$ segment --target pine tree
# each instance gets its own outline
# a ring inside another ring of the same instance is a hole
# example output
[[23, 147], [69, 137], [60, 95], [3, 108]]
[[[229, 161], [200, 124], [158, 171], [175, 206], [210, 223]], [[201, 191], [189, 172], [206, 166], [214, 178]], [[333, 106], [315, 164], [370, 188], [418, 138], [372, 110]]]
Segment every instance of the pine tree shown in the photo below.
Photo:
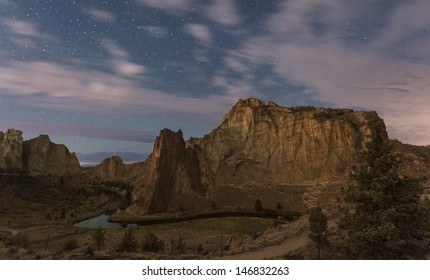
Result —
[[124, 236], [121, 242], [118, 246], [118, 251], [121, 252], [132, 252], [136, 251], [137, 243], [137, 241], [135, 235], [135, 231], [133, 228], [129, 228], [124, 232]]
[[317, 259], [320, 259], [321, 253], [321, 246], [327, 242], [328, 219], [320, 207], [315, 207], [310, 209], [309, 214], [309, 238], [314, 242], [317, 247]]
[[92, 237], [97, 246], [97, 250], [100, 251], [102, 245], [104, 245], [105, 239], [105, 232], [101, 229], [100, 225], [97, 230], [94, 233]]
[[260, 199], [256, 199], [255, 202], [255, 211], [263, 211], [263, 210], [262, 201], [261, 203]]
[[346, 233], [343, 246], [347, 257], [354, 259], [408, 259], [425, 258], [425, 243], [420, 233], [420, 226], [422, 222], [418, 201], [421, 193], [420, 181], [414, 179], [401, 177], [398, 173], [399, 160], [393, 152], [391, 146], [383, 135], [380, 127], [375, 120], [372, 126], [373, 130], [371, 141], [367, 144], [363, 162], [352, 171], [351, 178], [354, 183], [348, 187], [345, 193], [345, 200], [353, 205], [353, 209], [340, 219], [339, 227]]

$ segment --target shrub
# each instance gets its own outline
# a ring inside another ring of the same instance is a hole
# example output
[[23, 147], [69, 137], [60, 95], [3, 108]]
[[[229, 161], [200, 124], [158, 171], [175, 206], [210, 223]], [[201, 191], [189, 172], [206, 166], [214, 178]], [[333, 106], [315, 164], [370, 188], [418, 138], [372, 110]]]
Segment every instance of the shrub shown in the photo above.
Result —
[[160, 252], [164, 252], [165, 246], [165, 244], [163, 240], [159, 239], [156, 235], [152, 233], [147, 233], [149, 234], [146, 234], [143, 243], [142, 241], [142, 246], [141, 246], [143, 251], [153, 252], [155, 253]]
[[261, 201], [258, 199], [256, 199], [255, 204], [255, 211], [263, 211], [263, 207]]
[[76, 239], [70, 239], [66, 241], [63, 246], [63, 249], [67, 251], [73, 250], [79, 248], [78, 243]]

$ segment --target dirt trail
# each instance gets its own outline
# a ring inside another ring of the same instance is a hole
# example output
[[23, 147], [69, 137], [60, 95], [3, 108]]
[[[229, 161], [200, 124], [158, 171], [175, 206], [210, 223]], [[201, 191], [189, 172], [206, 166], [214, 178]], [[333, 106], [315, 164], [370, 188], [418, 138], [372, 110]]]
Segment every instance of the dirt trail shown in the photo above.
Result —
[[280, 255], [283, 255], [304, 245], [309, 241], [308, 235], [308, 231], [304, 231], [304, 232], [297, 236], [289, 238], [282, 242], [282, 244], [265, 247], [259, 250], [244, 253], [231, 256], [224, 256], [220, 259], [233, 260], [255, 260], [267, 258], [271, 258], [276, 257]]
[[[268, 246], [255, 251], [248, 252], [234, 255], [227, 255], [220, 258], [220, 259], [231, 260], [256, 260], [268, 258], [274, 258], [278, 256], [286, 254], [289, 252], [299, 248], [307, 244], [310, 240], [308, 236], [310, 230], [305, 230], [298, 235], [285, 240], [281, 243], [277, 245]], [[332, 228], [336, 225], [335, 220], [328, 220], [328, 228]]]
[[8, 228], [0, 228], [0, 231], [8, 232], [13, 236], [17, 235], [19, 232], [19, 231], [14, 229]]

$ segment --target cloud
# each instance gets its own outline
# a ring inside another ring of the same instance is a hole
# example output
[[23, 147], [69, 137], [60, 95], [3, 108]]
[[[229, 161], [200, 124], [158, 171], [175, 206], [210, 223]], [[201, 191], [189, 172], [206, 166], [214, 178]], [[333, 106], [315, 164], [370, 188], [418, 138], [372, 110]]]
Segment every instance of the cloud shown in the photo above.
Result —
[[15, 97], [20, 104], [27, 106], [46, 108], [52, 108], [60, 110], [74, 110], [94, 113], [117, 114], [146, 114], [160, 112], [176, 112], [205, 115], [220, 114], [225, 110], [226, 104], [215, 96], [208, 96], [202, 99], [172, 95], [156, 90], [146, 89], [136, 81], [120, 76], [89, 69], [85, 70], [72, 68], [61, 64], [35, 61], [23, 62], [14, 61], [0, 67], [0, 89], [3, 95], [7, 94]]
[[86, 13], [90, 16], [96, 21], [103, 23], [114, 23], [118, 17], [113, 13], [94, 8], [88, 8], [90, 9], [86, 10]]
[[[32, 23], [22, 20], [6, 18], [2, 19], [0, 17], [0, 35], [5, 37], [9, 41], [22, 48], [28, 48], [35, 49], [43, 43], [44, 45], [48, 43], [51, 44], [56, 38], [52, 35], [47, 34], [40, 31], [38, 25], [34, 23]], [[6, 31], [5, 33], [1, 34], [1, 31]]]
[[391, 14], [388, 20], [386, 29], [376, 41], [376, 45], [383, 44], [387, 44], [400, 43], [398, 42], [409, 38], [416, 32], [427, 30], [430, 24], [430, 18], [428, 12], [428, 1], [424, 0], [417, 0], [413, 1], [407, 1], [394, 10]]
[[205, 25], [199, 24], [189, 23], [184, 26], [184, 28], [185, 32], [191, 35], [200, 41], [205, 44], [209, 44], [212, 42], [213, 38], [212, 33], [209, 28]]
[[144, 26], [140, 26], [137, 28], [142, 29], [145, 31], [151, 36], [157, 38], [163, 38], [167, 37], [168, 33], [168, 29], [166, 27], [150, 25], [146, 25]]
[[154, 8], [169, 9], [182, 9], [186, 8], [189, 4], [189, 0], [135, 0], [140, 4], [141, 4], [149, 6]]
[[129, 59], [129, 54], [117, 44], [114, 40], [110, 39], [102, 39], [102, 44], [107, 51], [113, 56], [113, 59], [109, 61], [113, 68], [118, 74], [130, 77], [143, 74], [145, 73], [145, 67], [142, 65], [134, 63], [128, 61]]
[[25, 133], [34, 134], [62, 135], [71, 136], [76, 136], [100, 139], [111, 140], [129, 141], [134, 142], [148, 143], [152, 144], [157, 136], [155, 134], [130, 129], [105, 127], [96, 127], [80, 125], [41, 122], [3, 121], [0, 120], [0, 128], [5, 132], [8, 128], [12, 128], [24, 131]]
[[[246, 74], [246, 68], [241, 61], [253, 61], [257, 64], [266, 65], [291, 85], [304, 86], [313, 93], [313, 97], [316, 101], [338, 107], [357, 107], [378, 111], [385, 120], [391, 137], [417, 144], [430, 144], [430, 126], [427, 122], [430, 118], [430, 96], [427, 91], [430, 86], [430, 66], [419, 61], [415, 62], [396, 57], [384, 51], [381, 42], [396, 42], [402, 39], [404, 35], [412, 30], [416, 32], [424, 31], [428, 18], [424, 17], [422, 1], [418, 1], [415, 6], [404, 2], [394, 9], [391, 16], [396, 18], [397, 22], [390, 18], [389, 22], [378, 30], [382, 36], [376, 36], [365, 44], [352, 45], [343, 41], [345, 16], [354, 14], [354, 6], [345, 7], [341, 10], [337, 8], [338, 1], [329, 1], [318, 18], [327, 25], [324, 37], [312, 30], [311, 21], [316, 19], [308, 17], [312, 11], [321, 7], [320, 1], [312, 0], [290, 0], [280, 10], [266, 21], [265, 27], [269, 32], [254, 38], [251, 43], [247, 43], [227, 57], [226, 65], [230, 68]], [[405, 28], [399, 27], [405, 17], [409, 18]], [[409, 15], [417, 15], [416, 19]]]
[[37, 25], [22, 20], [10, 19], [4, 19], [3, 22], [10, 31], [14, 34], [25, 36], [34, 37], [38, 38], [42, 35], [36, 26]]
[[240, 17], [236, 11], [235, 2], [231, 0], [215, 0], [211, 6], [207, 8], [207, 16], [215, 22], [225, 25], [237, 25], [240, 21]]
[[127, 76], [133, 76], [143, 74], [145, 71], [145, 67], [141, 65], [125, 61], [114, 60], [112, 63], [117, 73], [120, 74]]
[[109, 39], [105, 39], [101, 40], [103, 47], [113, 56], [120, 59], [127, 59], [129, 58], [129, 54], [123, 49], [119, 46], [115, 40]]
[[13, 5], [15, 3], [9, 0], [0, 0], [0, 7], [9, 7]]

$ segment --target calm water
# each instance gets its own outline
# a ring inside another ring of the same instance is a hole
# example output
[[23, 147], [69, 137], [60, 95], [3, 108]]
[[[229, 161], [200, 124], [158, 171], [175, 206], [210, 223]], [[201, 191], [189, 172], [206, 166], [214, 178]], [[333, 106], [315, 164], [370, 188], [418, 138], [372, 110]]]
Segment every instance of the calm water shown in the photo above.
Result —
[[120, 224], [116, 223], [112, 223], [108, 222], [109, 215], [103, 214], [101, 215], [75, 224], [73, 225], [77, 227], [88, 228], [99, 228], [97, 227], [106, 228], [119, 228], [123, 227]]
[[[110, 215], [104, 214], [103, 214], [96, 217], [86, 220], [74, 224], [74, 226], [84, 228], [99, 228], [99, 227], [107, 229], [118, 228], [122, 228], [125, 226], [122, 224], [116, 223], [112, 223], [108, 222], [108, 219]], [[105, 206], [106, 211], [107, 210], [113, 210], [117, 209], [117, 213], [119, 211], [118, 206], [119, 206], [119, 202], [111, 202]], [[138, 226], [135, 224], [127, 224], [127, 227], [133, 227]]]

